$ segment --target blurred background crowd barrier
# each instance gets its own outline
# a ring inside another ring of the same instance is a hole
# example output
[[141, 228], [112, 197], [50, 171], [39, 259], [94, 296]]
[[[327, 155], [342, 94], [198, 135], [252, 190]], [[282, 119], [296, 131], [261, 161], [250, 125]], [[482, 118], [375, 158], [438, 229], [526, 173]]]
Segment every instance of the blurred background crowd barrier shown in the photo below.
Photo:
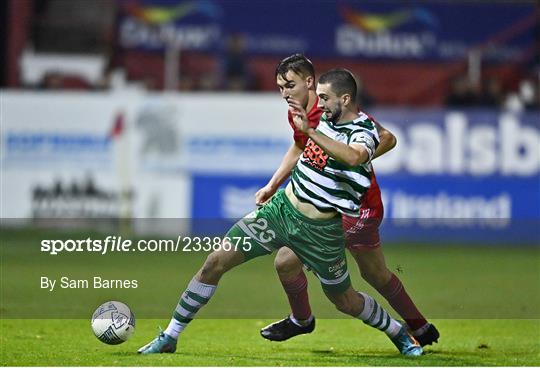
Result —
[[[191, 218], [187, 231], [206, 231], [198, 220], [239, 218], [254, 208], [253, 193], [266, 183], [293, 139], [285, 117], [286, 106], [276, 91], [274, 69], [280, 59], [298, 51], [307, 54], [319, 73], [334, 67], [346, 67], [358, 75], [360, 106], [398, 136], [398, 147], [375, 163], [386, 209], [383, 233], [388, 240], [438, 240], [513, 243], [537, 243], [540, 238], [540, 25], [540, 8], [536, 1], [301, 1], [27, 0], [8, 0], [1, 3], [2, 30], [1, 105], [2, 219], [15, 218], [24, 224], [50, 218], [116, 219], [121, 218]], [[220, 222], [213, 230], [218, 232], [228, 225]]]

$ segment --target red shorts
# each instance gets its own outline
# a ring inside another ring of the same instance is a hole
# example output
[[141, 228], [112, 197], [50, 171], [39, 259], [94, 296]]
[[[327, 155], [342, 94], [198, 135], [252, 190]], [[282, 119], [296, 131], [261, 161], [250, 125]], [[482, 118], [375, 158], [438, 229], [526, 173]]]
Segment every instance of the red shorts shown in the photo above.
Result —
[[360, 217], [355, 217], [343, 216], [343, 228], [345, 232], [345, 237], [346, 247], [350, 250], [360, 251], [372, 249], [380, 246], [380, 242], [379, 227], [382, 221], [384, 214], [384, 209], [381, 197], [381, 193], [375, 175], [373, 174], [370, 188], [365, 194], [361, 204], [360, 213]]

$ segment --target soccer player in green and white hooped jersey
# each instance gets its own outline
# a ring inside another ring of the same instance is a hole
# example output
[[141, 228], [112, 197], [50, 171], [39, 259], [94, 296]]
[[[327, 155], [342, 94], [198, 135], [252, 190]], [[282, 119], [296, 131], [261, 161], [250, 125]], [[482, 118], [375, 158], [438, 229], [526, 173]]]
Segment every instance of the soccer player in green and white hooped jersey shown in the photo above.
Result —
[[[427, 321], [408, 294], [400, 278], [388, 269], [381, 245], [379, 229], [384, 212], [380, 191], [374, 171], [371, 170], [371, 185], [368, 191], [363, 194], [359, 217], [342, 216], [346, 248], [353, 257], [363, 279], [383, 296], [398, 314], [403, 318], [412, 334], [422, 346], [437, 342], [439, 333], [435, 326]], [[311, 333], [315, 328], [315, 317], [312, 313], [308, 293], [308, 282], [300, 260], [289, 248], [283, 247], [278, 250], [274, 262], [275, 267], [291, 308], [291, 313], [284, 318], [261, 329], [261, 336], [272, 341], [284, 341], [301, 334]], [[275, 70], [276, 83], [283, 99], [287, 101], [291, 97], [301, 102], [306, 111], [310, 126], [316, 129], [324, 112], [318, 105], [318, 97], [316, 93], [314, 64], [302, 54], [293, 54], [280, 61]], [[293, 131], [293, 142], [276, 170], [266, 185], [255, 194], [256, 204], [261, 205], [267, 202], [291, 174], [308, 141], [308, 137], [296, 128], [290, 110], [287, 117]], [[397, 141], [392, 133], [370, 117], [377, 127], [380, 142], [371, 160], [384, 154], [393, 148]]]
[[[361, 196], [369, 189], [371, 182], [371, 162], [356, 166], [350, 166], [341, 162], [325, 153], [314, 141], [309, 140], [305, 150], [292, 174], [292, 186], [295, 196], [300, 200], [309, 202], [322, 211], [336, 211], [350, 216], [357, 217], [359, 213]], [[317, 131], [326, 137], [346, 145], [361, 144], [368, 152], [369, 158], [373, 157], [374, 152], [379, 143], [376, 127], [366, 114], [361, 113], [353, 120], [344, 124], [334, 123], [323, 115]], [[324, 94], [320, 98], [324, 100]]]
[[228, 232], [225, 239], [249, 236], [251, 246], [238, 248], [225, 247], [210, 254], [181, 297], [167, 329], [148, 344], [139, 349], [139, 353], [148, 354], [175, 351], [179, 336], [201, 308], [211, 299], [223, 274], [238, 265], [286, 245], [294, 252], [303, 263], [315, 272], [327, 296], [341, 312], [348, 314], [386, 333], [402, 355], [419, 356], [423, 351], [421, 347], [400, 323], [394, 319], [369, 295], [357, 292], [352, 288], [346, 262], [341, 214], [358, 216], [361, 196], [370, 184], [370, 161], [378, 143], [378, 135], [374, 124], [363, 114], [359, 115], [355, 101], [356, 83], [353, 74], [343, 69], [334, 69], [322, 75], [317, 86], [319, 105], [325, 113], [325, 118], [316, 130], [310, 127], [306, 112], [299, 101], [290, 98], [288, 102], [295, 126], [310, 138], [308, 143], [294, 170], [292, 179], [285, 189], [278, 191], [266, 205], [237, 222]]

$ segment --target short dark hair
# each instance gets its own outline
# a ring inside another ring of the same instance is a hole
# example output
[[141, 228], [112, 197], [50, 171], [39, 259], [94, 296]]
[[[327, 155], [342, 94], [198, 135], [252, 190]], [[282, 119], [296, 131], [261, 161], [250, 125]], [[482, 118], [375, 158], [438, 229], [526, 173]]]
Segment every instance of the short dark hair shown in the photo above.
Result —
[[333, 90], [339, 98], [345, 94], [349, 94], [352, 101], [356, 101], [357, 89], [357, 84], [354, 76], [351, 72], [346, 69], [341, 68], [337, 68], [326, 72], [320, 76], [319, 80], [319, 84], [330, 84]]
[[288, 71], [292, 71], [297, 74], [301, 76], [306, 77], [310, 76], [315, 77], [315, 71], [312, 62], [306, 57], [303, 54], [297, 53], [283, 59], [278, 65], [275, 72], [275, 78], [279, 75], [284, 78]]

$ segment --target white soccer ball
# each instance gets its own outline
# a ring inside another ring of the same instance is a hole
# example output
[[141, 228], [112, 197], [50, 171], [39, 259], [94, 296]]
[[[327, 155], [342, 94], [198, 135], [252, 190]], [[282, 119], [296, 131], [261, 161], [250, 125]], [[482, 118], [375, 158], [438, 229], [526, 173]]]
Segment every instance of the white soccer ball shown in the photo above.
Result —
[[129, 307], [123, 303], [116, 301], [109, 301], [99, 306], [93, 314], [91, 325], [95, 336], [101, 341], [107, 344], [114, 345], [122, 343], [128, 340], [135, 330], [135, 318]]

